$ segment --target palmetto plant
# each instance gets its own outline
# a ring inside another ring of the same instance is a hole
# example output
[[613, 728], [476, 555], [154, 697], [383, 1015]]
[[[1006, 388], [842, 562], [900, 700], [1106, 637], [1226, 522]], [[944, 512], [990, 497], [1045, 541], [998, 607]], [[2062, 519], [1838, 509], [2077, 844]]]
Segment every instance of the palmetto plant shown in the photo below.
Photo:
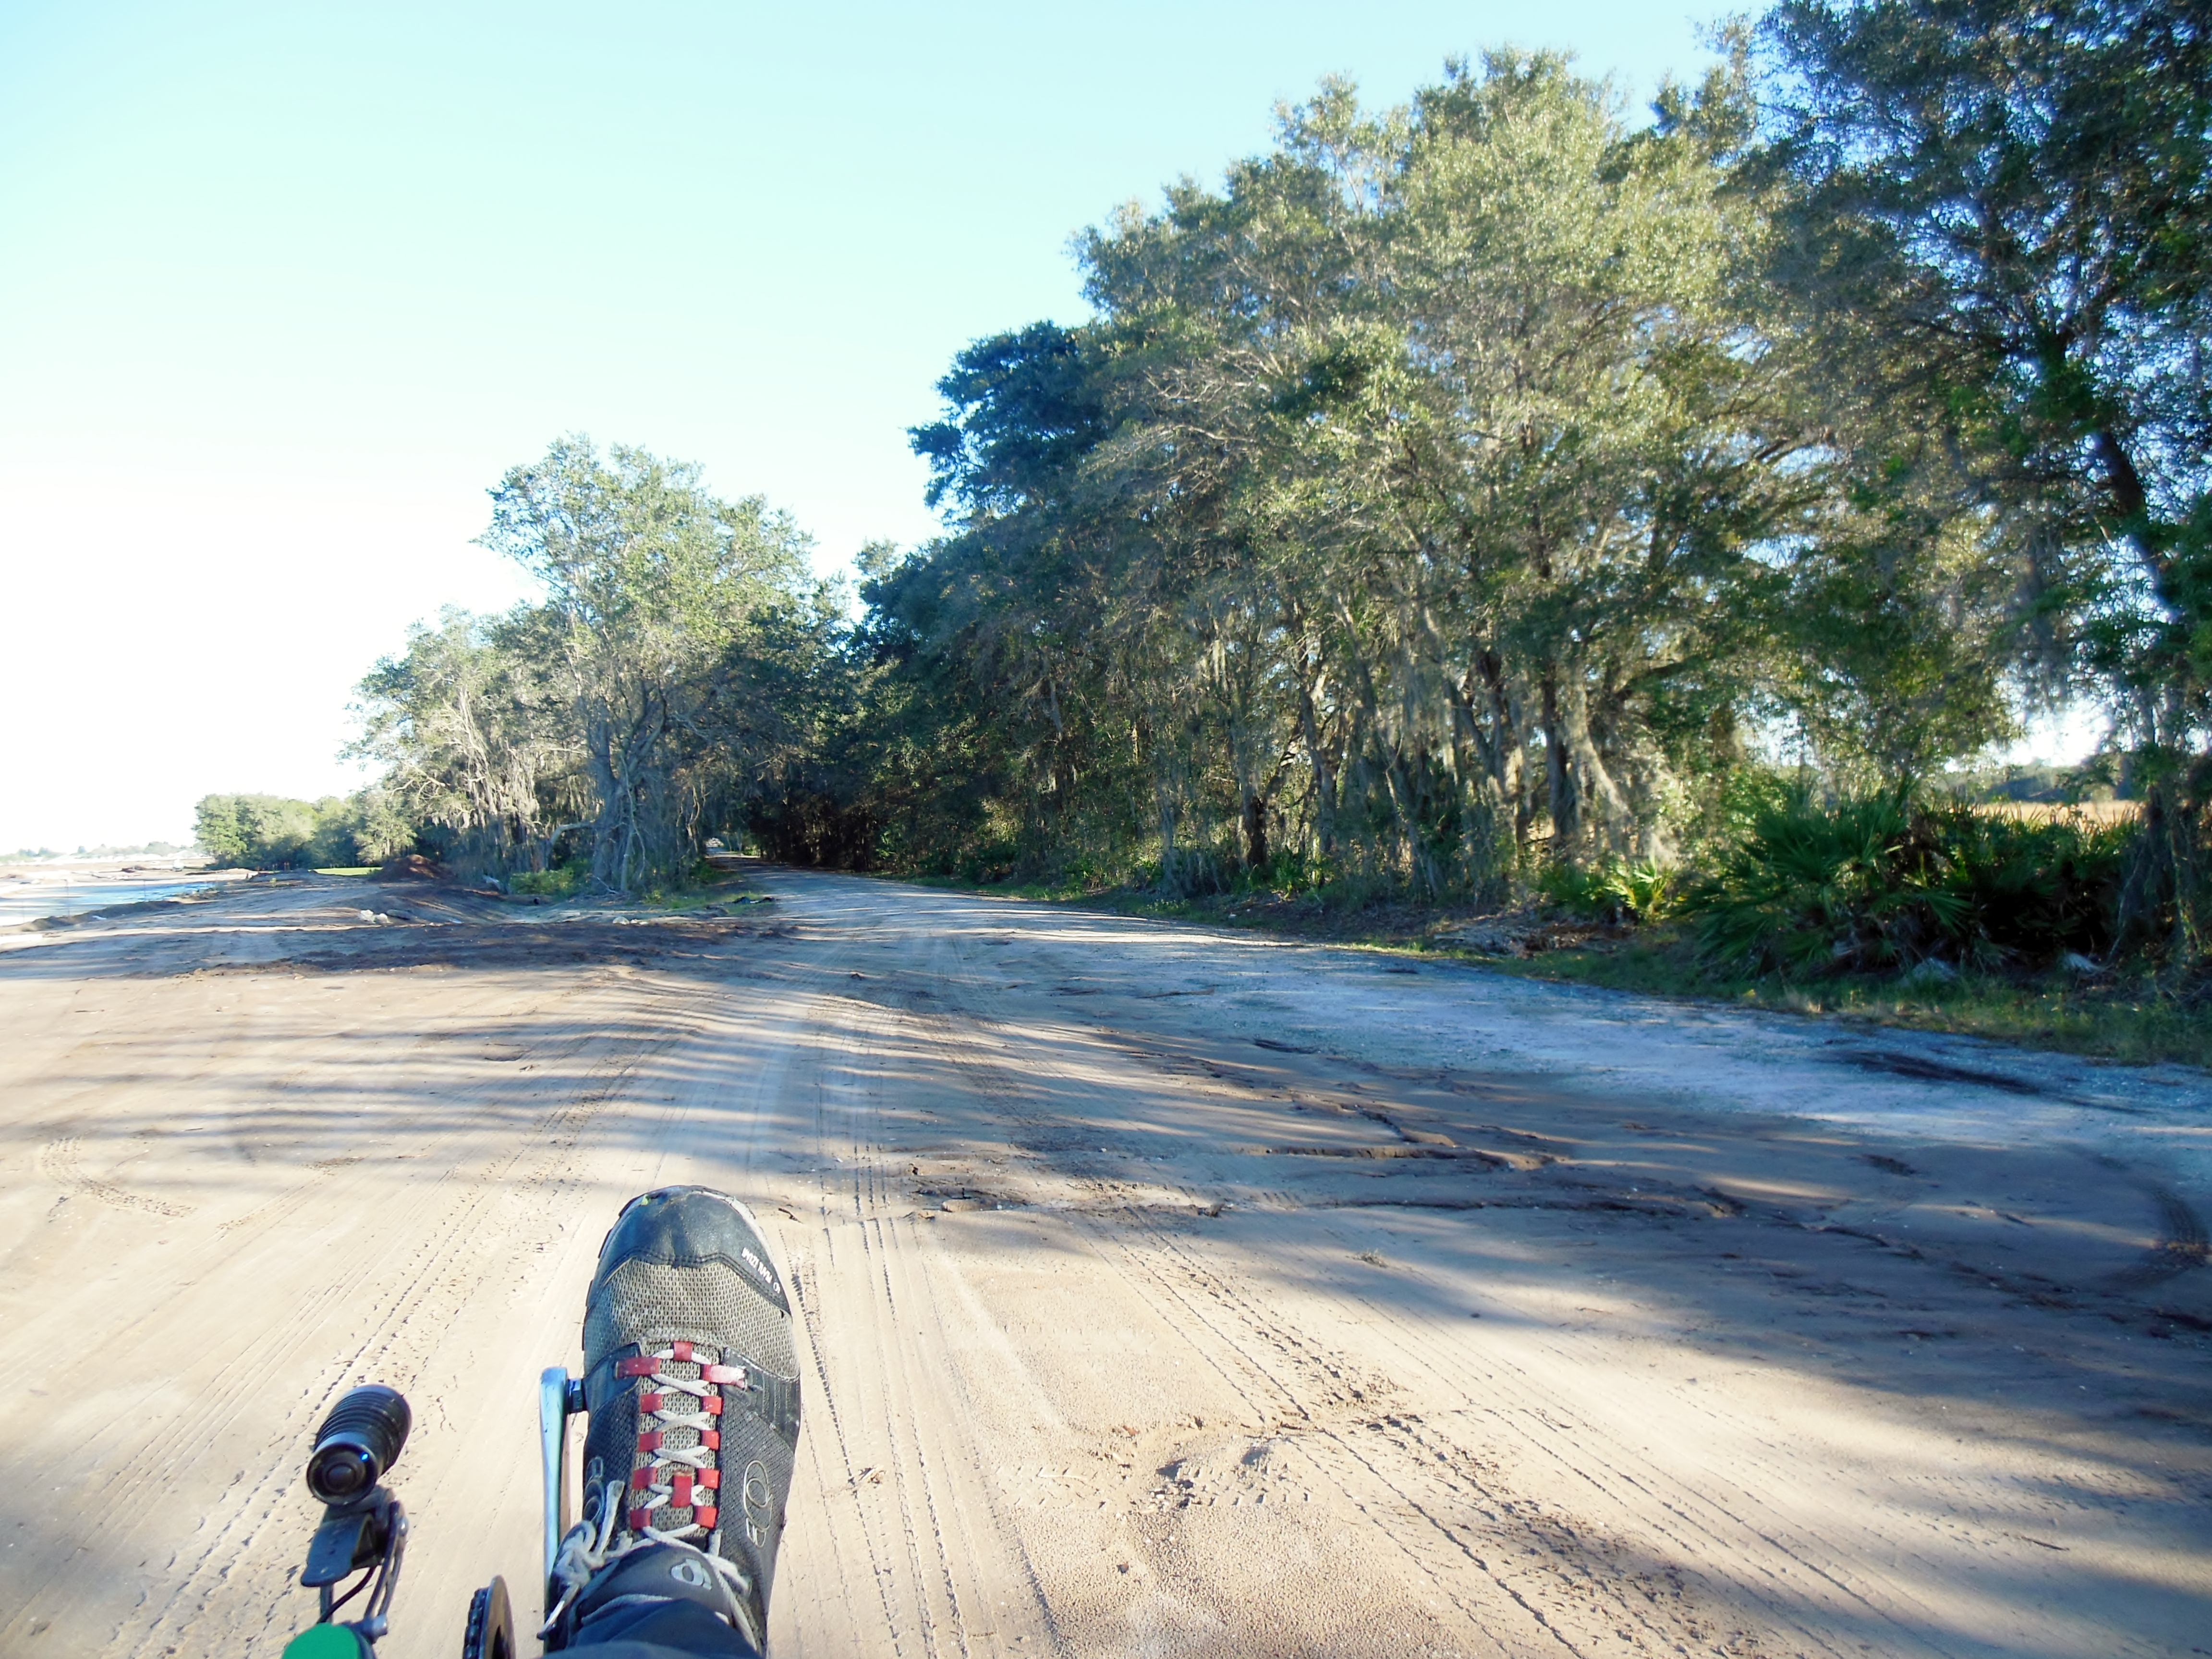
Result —
[[1622, 921], [1646, 924], [1666, 920], [1679, 911], [1682, 896], [1678, 872], [1651, 860], [1630, 860], [1614, 858], [1585, 867], [1563, 863], [1553, 865], [1540, 878], [1540, 889], [1547, 901], [1558, 908], [1599, 921]]
[[1794, 975], [1894, 970], [1932, 959], [1975, 968], [2045, 966], [2063, 951], [2094, 952], [2110, 942], [2112, 908], [2131, 830], [2059, 820], [2034, 824], [1992, 817], [1960, 805], [1919, 804], [1901, 789], [1826, 804], [1797, 792], [1756, 810], [1740, 837], [1686, 899], [1707, 957], [1738, 968]]

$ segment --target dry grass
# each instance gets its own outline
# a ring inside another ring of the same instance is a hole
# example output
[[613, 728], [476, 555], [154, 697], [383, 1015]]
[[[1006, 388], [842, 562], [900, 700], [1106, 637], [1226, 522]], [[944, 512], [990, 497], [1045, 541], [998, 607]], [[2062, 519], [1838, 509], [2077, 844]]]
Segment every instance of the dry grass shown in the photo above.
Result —
[[2069, 822], [2088, 828], [2102, 829], [2140, 821], [2143, 803], [2133, 800], [2103, 800], [2073, 803], [2003, 801], [1978, 804], [1974, 811], [1987, 816], [2033, 823]]

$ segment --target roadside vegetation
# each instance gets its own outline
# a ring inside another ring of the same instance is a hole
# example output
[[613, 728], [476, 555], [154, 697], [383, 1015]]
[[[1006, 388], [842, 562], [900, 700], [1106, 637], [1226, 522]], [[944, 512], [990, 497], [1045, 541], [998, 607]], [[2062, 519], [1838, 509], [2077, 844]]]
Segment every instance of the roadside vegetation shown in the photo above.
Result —
[[1444, 929], [1433, 946], [1510, 955], [1525, 972], [1622, 988], [1709, 996], [1804, 1012], [1839, 1014], [2024, 1042], [2127, 1060], [2212, 1063], [2212, 998], [2157, 933], [2165, 918], [2142, 902], [2139, 825], [2064, 809], [2027, 818], [1954, 802], [1917, 801], [1902, 791], [1821, 802], [1793, 790], [1760, 805], [1700, 872], [1613, 865], [1558, 872], [1527, 927]]
[[[1184, 180], [1080, 240], [1091, 322], [1018, 325], [962, 351], [941, 381], [944, 417], [912, 433], [947, 532], [922, 547], [865, 549], [849, 595], [808, 577], [805, 535], [761, 498], [717, 499], [693, 468], [569, 438], [500, 482], [485, 540], [537, 577], [543, 599], [500, 617], [449, 613], [368, 676], [360, 752], [388, 767], [378, 793], [423, 855], [536, 896], [681, 890], [711, 835], [787, 860], [1248, 919], [1257, 913], [1422, 939], [1487, 917], [1495, 959], [1589, 980], [1989, 1028], [2114, 1052], [2195, 1054], [2212, 895], [2212, 40], [2196, 12], [2147, 0], [1790, 0], [1728, 37], [1723, 65], [1632, 117], [1609, 87], [1547, 54], [1489, 53], [1385, 110], [1329, 82], [1215, 189]], [[2110, 734], [2097, 762], [2065, 775], [1978, 771], [2038, 707], [2098, 707]]]
[[366, 723], [356, 752], [387, 763], [386, 787], [405, 807], [423, 852], [453, 868], [523, 883], [522, 890], [556, 895], [675, 888], [689, 878], [705, 839], [743, 823], [811, 753], [818, 727], [845, 701], [840, 609], [835, 592], [808, 576], [805, 534], [758, 497], [722, 501], [702, 487], [697, 469], [619, 447], [603, 457], [587, 441], [569, 438], [500, 481], [484, 541], [537, 577], [544, 599], [495, 617], [448, 611], [435, 628], [418, 628], [404, 652], [380, 662], [362, 685]]
[[213, 863], [258, 869], [373, 868], [413, 848], [418, 831], [390, 790], [372, 787], [350, 797], [328, 797], [313, 802], [264, 794], [213, 794], [203, 798], [197, 805], [196, 842]]
[[1752, 976], [1699, 956], [1687, 929], [1664, 925], [1617, 945], [1572, 945], [1525, 960], [1493, 963], [1516, 974], [1646, 994], [1698, 998], [1796, 1013], [1823, 1015], [1971, 1036], [2133, 1063], [2174, 1062], [2212, 1066], [2212, 1016], [2200, 991], [2148, 971], [2102, 971], [2091, 975], [1967, 971], [1953, 977], [1844, 975], [1809, 981], [1778, 975]]

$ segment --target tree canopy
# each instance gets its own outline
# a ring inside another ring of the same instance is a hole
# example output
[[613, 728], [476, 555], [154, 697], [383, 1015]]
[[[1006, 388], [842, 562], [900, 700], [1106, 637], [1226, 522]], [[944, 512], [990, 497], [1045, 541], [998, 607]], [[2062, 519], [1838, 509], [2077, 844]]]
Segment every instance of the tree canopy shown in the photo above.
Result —
[[359, 750], [386, 761], [396, 787], [463, 863], [489, 870], [544, 867], [568, 834], [580, 837], [592, 881], [612, 891], [682, 877], [703, 833], [736, 819], [803, 730], [785, 692], [824, 653], [834, 613], [807, 572], [805, 537], [758, 496], [724, 502], [704, 490], [696, 469], [618, 446], [604, 459], [586, 440], [559, 441], [538, 463], [512, 469], [493, 492], [493, 518], [483, 544], [514, 559], [542, 584], [544, 599], [495, 618], [448, 613], [439, 628], [418, 629], [404, 654], [382, 660], [362, 684], [366, 720]]
[[1938, 449], [1899, 467], [1917, 436], [1830, 381], [1822, 337], [1771, 280], [1784, 179], [1759, 174], [1749, 55], [1741, 43], [1729, 65], [1632, 125], [1610, 89], [1550, 55], [1498, 54], [1450, 71], [1401, 110], [1370, 112], [1340, 84], [1285, 115], [1275, 150], [1232, 170], [1222, 191], [1179, 185], [1156, 213], [1127, 211], [1081, 244], [1096, 321], [1073, 331], [1039, 324], [973, 346], [942, 382], [948, 417], [914, 434], [954, 530], [866, 586], [873, 641], [931, 711], [987, 705], [990, 776], [967, 830], [1022, 861], [1061, 854], [1109, 860], [1148, 841], [1167, 880], [1204, 883], [1290, 857], [1448, 893], [1498, 888], [1538, 842], [1553, 856], [1671, 854], [1710, 811], [1716, 786], [1758, 732], [1793, 726], [1840, 769], [1922, 771], [2003, 734], [2026, 567]]
[[1275, 142], [1210, 187], [1185, 179], [1079, 240], [1090, 319], [1026, 324], [970, 344], [939, 381], [944, 415], [910, 434], [946, 531], [923, 546], [864, 552], [856, 618], [806, 574], [806, 538], [759, 498], [715, 499], [693, 468], [570, 439], [500, 482], [485, 540], [537, 577], [544, 599], [502, 617], [447, 617], [365, 682], [365, 745], [421, 820], [485, 869], [575, 859], [610, 890], [673, 877], [705, 832], [741, 824], [780, 855], [845, 864], [1141, 879], [1176, 892], [1265, 879], [1453, 898], [1503, 896], [1542, 866], [1681, 859], [1741, 823], [1744, 779], [1780, 762], [1838, 790], [1911, 787], [2012, 736], [2039, 701], [2097, 698], [2152, 821], [2130, 890], [2141, 923], [2193, 950], [2212, 727], [2205, 225], [2212, 80], [2200, 13], [2145, 0], [1781, 0], [1697, 86], [1668, 85], [1645, 117], [1559, 55], [1504, 52], [1454, 64], [1401, 107], [1374, 109], [1338, 82], [1280, 114]]

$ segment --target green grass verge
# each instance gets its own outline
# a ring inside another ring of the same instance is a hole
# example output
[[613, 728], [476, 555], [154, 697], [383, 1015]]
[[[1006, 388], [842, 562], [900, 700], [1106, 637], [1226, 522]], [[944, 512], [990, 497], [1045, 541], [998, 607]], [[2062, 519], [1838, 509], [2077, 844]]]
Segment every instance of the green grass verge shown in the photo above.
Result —
[[769, 896], [759, 894], [744, 872], [722, 873], [709, 871], [702, 865], [692, 882], [681, 888], [649, 890], [641, 896], [641, 902], [649, 908], [679, 913], [716, 903], [724, 903], [740, 898], [768, 899]]
[[1551, 951], [1522, 961], [1466, 957], [1512, 975], [1640, 993], [1962, 1035], [2130, 1063], [2175, 1062], [2212, 1067], [2212, 1006], [2147, 978], [2118, 978], [2107, 982], [1966, 974], [1952, 982], [1905, 987], [1895, 977], [1851, 975], [1812, 981], [1725, 975], [1703, 965], [1680, 930], [1661, 927], [1617, 943]]
[[1032, 882], [995, 884], [980, 884], [955, 877], [935, 875], [915, 875], [889, 878], [915, 884], [942, 890], [1034, 902], [1100, 903], [1110, 900], [1114, 894], [1079, 881], [1054, 884]]
[[[682, 886], [650, 888], [636, 895], [635, 902], [647, 908], [680, 912], [756, 894], [745, 872], [718, 872], [702, 863]], [[518, 874], [510, 880], [510, 891], [514, 897], [552, 903], [580, 899], [588, 883], [588, 872], [579, 866], [550, 871]]]
[[316, 868], [313, 873], [327, 876], [358, 878], [370, 876], [377, 873], [379, 866], [339, 866], [341, 867]]

